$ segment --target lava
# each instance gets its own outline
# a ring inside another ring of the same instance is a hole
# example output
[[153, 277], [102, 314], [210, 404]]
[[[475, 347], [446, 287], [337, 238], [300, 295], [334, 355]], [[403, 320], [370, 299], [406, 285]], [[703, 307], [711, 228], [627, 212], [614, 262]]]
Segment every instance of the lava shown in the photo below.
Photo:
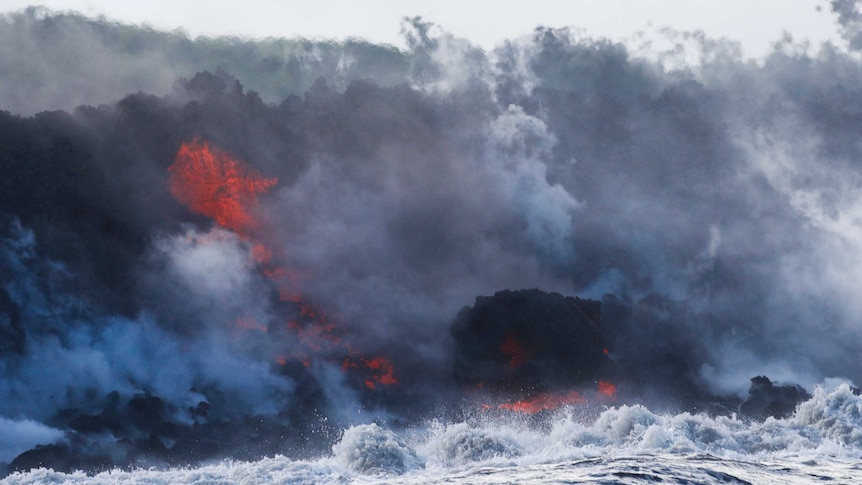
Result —
[[617, 391], [617, 387], [612, 383], [605, 381], [598, 381], [598, 393], [605, 398], [614, 399], [616, 398]]
[[[272, 281], [278, 290], [280, 301], [294, 303], [299, 313], [296, 319], [288, 321], [286, 326], [308, 352], [276, 355], [272, 361], [285, 366], [289, 360], [299, 360], [305, 368], [311, 365], [311, 354], [328, 356], [346, 355], [341, 366], [342, 371], [364, 372], [364, 384], [369, 389], [376, 389], [378, 385], [392, 385], [398, 383], [393, 366], [385, 357], [364, 358], [344, 341], [335, 324], [329, 320], [324, 312], [303, 301], [299, 281], [307, 277], [305, 273], [274, 262], [285, 259], [259, 240], [265, 221], [258, 206], [258, 196], [267, 192], [277, 184], [277, 178], [267, 178], [244, 163], [205, 141], [196, 138], [181, 145], [175, 157], [174, 163], [168, 168], [170, 193], [179, 201], [187, 206], [192, 212], [212, 218], [219, 226], [232, 231], [250, 244], [250, 259], [259, 267], [262, 274]], [[251, 330], [269, 332], [268, 328], [250, 318], [242, 317], [236, 321], [237, 328], [244, 332]]]
[[357, 358], [352, 356], [344, 359], [341, 365], [341, 370], [346, 373], [347, 371], [358, 372], [363, 369], [369, 372], [365, 378], [364, 383], [367, 388], [372, 390], [377, 389], [377, 385], [391, 386], [400, 382], [394, 376], [394, 366], [384, 357], [379, 357], [368, 359], [361, 357]]
[[319, 353], [325, 350], [329, 350], [342, 347], [342, 339], [335, 331], [336, 325], [324, 319], [322, 320], [313, 320], [304, 324], [294, 321], [289, 321], [286, 327], [296, 334], [302, 343], [307, 347]]
[[197, 138], [190, 142], [183, 143], [176, 155], [174, 163], [168, 169], [170, 176], [169, 187], [172, 194], [177, 200], [187, 205], [193, 212], [210, 217], [223, 227], [231, 230], [244, 237], [249, 237], [252, 232], [259, 227], [259, 221], [256, 216], [257, 195], [264, 193], [277, 184], [277, 178], [266, 178], [243, 163], [217, 148]]
[[499, 348], [500, 352], [505, 356], [509, 357], [510, 361], [510, 365], [513, 369], [517, 368], [529, 359], [529, 355], [523, 344], [517, 339], [512, 331], [507, 331], [504, 337], [504, 340]]
[[270, 266], [268, 265], [261, 270], [265, 276], [275, 283], [281, 301], [297, 303], [302, 303], [302, 293], [299, 281], [307, 277], [304, 273], [282, 266]]
[[581, 396], [577, 391], [572, 391], [565, 393], [560, 393], [546, 392], [538, 394], [531, 398], [508, 403], [502, 403], [497, 406], [501, 409], [528, 414], [535, 414], [544, 411], [556, 409], [563, 406], [586, 403], [586, 399]]
[[378, 357], [370, 360], [362, 359], [362, 361], [366, 368], [376, 371], [369, 379], [364, 382], [369, 389], [376, 389], [376, 384], [389, 385], [397, 384], [398, 380], [394, 376], [394, 367], [388, 360], [382, 357]]
[[[556, 391], [545, 391], [531, 397], [511, 402], [507, 402], [494, 405], [486, 403], [481, 404], [481, 409], [487, 411], [495, 408], [525, 414], [534, 414], [544, 411], [551, 411], [567, 405], [586, 404], [589, 400], [576, 390], [566, 392]], [[598, 380], [596, 394], [587, 393], [605, 404], [615, 401], [617, 397], [617, 387], [613, 383]], [[481, 382], [476, 389], [482, 389]]]

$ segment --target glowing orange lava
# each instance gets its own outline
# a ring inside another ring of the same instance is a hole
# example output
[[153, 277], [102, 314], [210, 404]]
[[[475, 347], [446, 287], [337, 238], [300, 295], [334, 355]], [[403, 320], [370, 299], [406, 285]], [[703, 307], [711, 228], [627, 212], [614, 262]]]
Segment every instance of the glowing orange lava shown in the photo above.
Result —
[[394, 376], [394, 367], [385, 357], [377, 357], [372, 359], [348, 357], [343, 360], [341, 367], [341, 371], [346, 372], [350, 371], [357, 372], [363, 369], [370, 372], [366, 375], [364, 383], [367, 388], [372, 390], [377, 389], [377, 385], [391, 386], [400, 382]]
[[233, 158], [226, 153], [197, 138], [190, 142], [183, 143], [176, 155], [174, 163], [168, 169], [170, 175], [169, 188], [175, 198], [189, 207], [193, 212], [213, 218], [221, 226], [231, 230], [242, 236], [246, 237], [259, 226], [255, 214], [257, 195], [266, 192], [277, 183], [277, 178], [266, 178], [240, 161]]
[[504, 340], [500, 346], [499, 349], [502, 354], [510, 358], [510, 366], [514, 369], [525, 363], [529, 359], [529, 355], [523, 345], [515, 336], [512, 331], [508, 331], [504, 336]]
[[[305, 367], [311, 367], [311, 353], [325, 355], [348, 355], [341, 366], [343, 371], [363, 369], [365, 386], [373, 390], [379, 385], [392, 385], [398, 383], [391, 363], [383, 357], [368, 359], [361, 357], [344, 342], [336, 327], [322, 311], [303, 301], [299, 281], [308, 275], [273, 261], [284, 261], [283, 255], [276, 253], [260, 240], [264, 222], [258, 206], [258, 197], [277, 184], [277, 178], [267, 178], [244, 163], [205, 141], [196, 138], [190, 142], [183, 143], [176, 154], [174, 162], [168, 169], [170, 193], [193, 212], [212, 218], [221, 227], [231, 230], [250, 245], [250, 260], [258, 265], [263, 275], [270, 279], [278, 290], [280, 300], [298, 304], [299, 315], [296, 320], [287, 323], [287, 329], [296, 335], [305, 350], [288, 355], [280, 354], [272, 359], [280, 365], [287, 365], [289, 359], [298, 361]], [[269, 332], [269, 328], [248, 317], [243, 317], [236, 320], [236, 328], [243, 332], [254, 331]]]
[[308, 276], [302, 273], [283, 266], [268, 266], [263, 268], [263, 274], [272, 281], [274, 282], [279, 293], [279, 300], [297, 303], [302, 302], [302, 293], [298, 282]]
[[382, 357], [378, 357], [370, 360], [362, 359], [363, 364], [368, 368], [377, 372], [364, 382], [369, 389], [375, 389], [376, 387], [375, 383], [385, 385], [390, 385], [397, 384], [398, 380], [394, 376], [394, 367], [388, 360]]
[[297, 335], [302, 343], [308, 348], [317, 352], [321, 352], [325, 350], [331, 350], [341, 347], [341, 338], [336, 332], [336, 325], [323, 319], [321, 320], [313, 320], [304, 325], [294, 321], [288, 322], [287, 327]]
[[556, 409], [562, 406], [585, 403], [587, 401], [576, 391], [571, 391], [567, 393], [541, 393], [529, 399], [517, 401], [512, 403], [501, 403], [498, 408], [526, 414], [535, 414], [543, 411]]
[[612, 399], [616, 399], [617, 390], [617, 386], [609, 382], [603, 381], [598, 381], [598, 391], [601, 396]]
[[[561, 392], [549, 391], [540, 393], [530, 398], [521, 400], [494, 405], [486, 403], [481, 404], [481, 410], [488, 410], [496, 408], [526, 414], [535, 414], [544, 411], [548, 411], [569, 405], [585, 404], [589, 401], [577, 391]], [[605, 381], [597, 381], [597, 393], [593, 396], [606, 404], [617, 400], [617, 387], [612, 383]], [[482, 387], [480, 382], [477, 389]]]

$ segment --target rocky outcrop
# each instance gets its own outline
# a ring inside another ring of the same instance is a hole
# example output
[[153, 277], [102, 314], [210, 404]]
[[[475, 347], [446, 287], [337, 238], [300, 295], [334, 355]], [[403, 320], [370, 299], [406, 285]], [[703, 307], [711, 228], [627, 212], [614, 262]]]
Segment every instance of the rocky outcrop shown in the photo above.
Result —
[[799, 403], [811, 398], [810, 394], [799, 385], [775, 385], [767, 376], [757, 376], [751, 379], [751, 385], [748, 398], [740, 406], [740, 412], [749, 417], [762, 420], [768, 417], [784, 418], [792, 415]]
[[489, 297], [477, 297], [473, 307], [464, 307], [456, 317], [450, 329], [455, 341], [455, 362], [454, 373], [456, 380], [463, 384], [508, 391], [537, 391], [569, 387], [591, 378], [602, 363], [604, 352], [599, 327], [601, 302], [535, 290], [501, 291]]

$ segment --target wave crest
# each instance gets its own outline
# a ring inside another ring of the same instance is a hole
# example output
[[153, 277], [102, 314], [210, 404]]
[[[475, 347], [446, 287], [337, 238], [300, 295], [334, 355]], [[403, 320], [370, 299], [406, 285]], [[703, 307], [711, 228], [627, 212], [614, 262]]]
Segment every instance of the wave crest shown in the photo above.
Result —
[[376, 424], [372, 424], [350, 427], [345, 431], [341, 441], [333, 445], [333, 453], [337, 461], [348, 468], [358, 472], [371, 474], [390, 473], [402, 474], [407, 470], [421, 467], [422, 465], [415, 452], [390, 430], [382, 428]]
[[523, 453], [523, 449], [514, 439], [486, 429], [472, 427], [465, 423], [459, 423], [445, 427], [435, 444], [435, 454], [443, 461], [458, 463], [465, 463], [489, 460], [495, 458], [511, 458], [519, 456]]
[[857, 447], [862, 446], [862, 397], [855, 394], [848, 384], [842, 384], [830, 393], [819, 386], [815, 391], [811, 399], [799, 405], [794, 418], [799, 425], [813, 427], [821, 438], [831, 440], [839, 444]]

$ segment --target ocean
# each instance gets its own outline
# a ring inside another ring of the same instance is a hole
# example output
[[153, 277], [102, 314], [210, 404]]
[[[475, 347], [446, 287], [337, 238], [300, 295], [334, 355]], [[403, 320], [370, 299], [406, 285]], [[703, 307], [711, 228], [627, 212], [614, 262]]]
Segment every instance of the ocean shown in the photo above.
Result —
[[501, 420], [478, 417], [474, 422], [445, 423], [437, 421], [397, 431], [376, 424], [360, 425], [346, 429], [330, 454], [312, 459], [294, 459], [280, 455], [253, 461], [222, 461], [192, 468], [113, 470], [89, 475], [83, 472], [59, 473], [45, 468], [11, 475], [0, 482], [5, 485], [22, 484], [247, 484], [262, 483], [297, 484], [336, 483], [397, 484], [450, 483], [496, 484], [519, 483], [554, 484], [635, 484], [660, 483], [699, 484], [725, 483], [738, 484], [802, 484], [817, 483], [854, 484], [862, 480], [862, 400], [845, 384], [830, 392], [819, 389], [788, 418], [754, 422], [734, 416], [710, 416], [699, 414], [658, 415], [639, 405], [606, 408], [595, 420], [584, 422], [578, 416], [578, 409], [571, 407], [551, 413], [537, 430], [535, 421], [520, 419]]

